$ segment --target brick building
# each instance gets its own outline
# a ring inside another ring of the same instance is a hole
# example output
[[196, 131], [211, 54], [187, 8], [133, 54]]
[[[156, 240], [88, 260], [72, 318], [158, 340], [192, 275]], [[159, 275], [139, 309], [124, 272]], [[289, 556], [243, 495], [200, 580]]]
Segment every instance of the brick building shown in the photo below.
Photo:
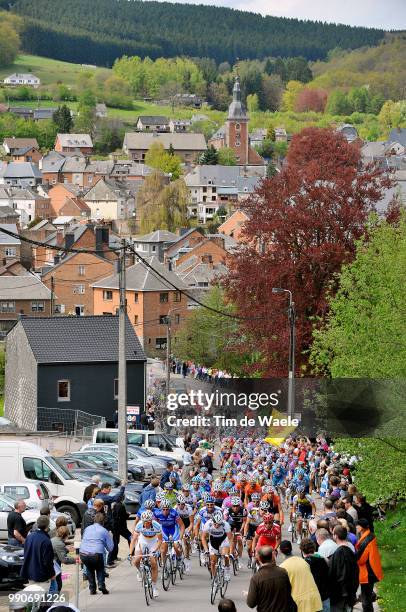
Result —
[[32, 274], [21, 276], [0, 276], [0, 335], [4, 335], [10, 330], [21, 315], [40, 316], [49, 316], [51, 312], [51, 293], [38, 277]]
[[241, 239], [242, 228], [244, 224], [248, 219], [246, 213], [241, 210], [236, 210], [225, 222], [218, 227], [218, 232], [222, 233], [233, 238], [237, 241]]
[[67, 134], [57, 133], [54, 149], [58, 152], [69, 152], [80, 153], [89, 155], [93, 153], [93, 143], [91, 138], [89, 134]]
[[[173, 285], [183, 291], [186, 287], [180, 278], [160, 263], [157, 257], [151, 257], [146, 261], [172, 284], [158, 278], [150, 269], [140, 262], [128, 268], [126, 272], [126, 295], [128, 316], [148, 355], [160, 354], [166, 348], [167, 320], [168, 315], [171, 315], [173, 334], [177, 330], [182, 320], [188, 313], [187, 299], [181, 292], [174, 289]], [[93, 284], [94, 315], [116, 314], [119, 307], [119, 283], [118, 274], [114, 274]]]
[[42, 281], [57, 297], [54, 304], [54, 314], [74, 314], [78, 316], [93, 315], [93, 291], [91, 287], [92, 283], [114, 273], [114, 263], [96, 254], [84, 253], [76, 253], [62, 259], [42, 275]]

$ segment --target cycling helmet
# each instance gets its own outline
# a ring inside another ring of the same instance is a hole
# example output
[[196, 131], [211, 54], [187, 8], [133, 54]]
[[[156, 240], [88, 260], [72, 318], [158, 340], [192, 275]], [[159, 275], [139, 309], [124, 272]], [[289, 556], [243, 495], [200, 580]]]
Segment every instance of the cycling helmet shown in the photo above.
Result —
[[213, 485], [213, 492], [217, 492], [221, 491], [222, 487], [221, 483], [219, 482], [215, 482]]
[[144, 505], [144, 506], [146, 510], [152, 510], [155, 506], [155, 501], [151, 499], [147, 499]]
[[186, 502], [185, 497], [182, 495], [180, 493], [177, 497], [177, 502], [180, 504], [185, 504]]
[[242, 464], [240, 467], [240, 468], [242, 472], [246, 472], [248, 468], [246, 464]]
[[161, 505], [162, 509], [167, 509], [171, 508], [171, 502], [167, 499], [163, 499], [162, 503]]
[[223, 477], [227, 476], [227, 471], [223, 469], [222, 469], [220, 473], [220, 476], [225, 476]]
[[260, 508], [261, 510], [265, 510], [269, 509], [270, 505], [269, 502], [265, 501], [261, 501], [260, 504]]
[[231, 505], [234, 506], [240, 505], [240, 498], [235, 496], [234, 495], [231, 499]]
[[258, 483], [257, 482], [256, 478], [254, 477], [250, 477], [249, 479], [249, 483], [254, 484]]
[[263, 517], [263, 521], [266, 523], [268, 523], [274, 520], [274, 515], [271, 513], [267, 513], [269, 512], [265, 513], [264, 513]]
[[296, 492], [297, 490], [297, 494], [304, 494], [305, 492], [305, 487], [301, 486], [298, 486]]
[[248, 480], [248, 478], [246, 474], [244, 473], [243, 472], [240, 476], [240, 481], [244, 482]]
[[154, 516], [152, 512], [149, 510], [145, 510], [147, 511], [142, 512], [141, 517], [141, 521], [144, 522], [152, 521]]
[[199, 476], [194, 476], [192, 479], [192, 483], [200, 483], [201, 480]]
[[215, 500], [213, 496], [209, 494], [208, 494], [206, 498], [206, 504], [214, 504], [215, 502]]
[[156, 501], [163, 501], [161, 500], [165, 499], [165, 493], [163, 492], [158, 492], [156, 495]]
[[221, 524], [224, 522], [224, 518], [221, 512], [215, 512], [212, 518], [213, 522], [220, 525]]
[[201, 472], [207, 473], [208, 472], [208, 468], [204, 466], [203, 465], [200, 469], [200, 473]]
[[257, 470], [260, 472], [264, 470], [264, 466], [261, 464], [260, 464], [257, 466]]
[[238, 491], [236, 487], [231, 483], [230, 482], [231, 486], [227, 488], [229, 488], [229, 495], [234, 495], [238, 493]]
[[253, 493], [251, 497], [252, 501], [259, 500], [261, 499], [261, 497], [260, 493], [256, 493], [258, 492], [254, 493]]
[[270, 493], [271, 493], [272, 489], [269, 485], [267, 485], [263, 487], [263, 492], [267, 494]]
[[169, 482], [166, 482], [164, 486], [165, 489], [168, 490], [172, 490], [173, 488], [173, 483]]
[[188, 483], [184, 483], [183, 485], [182, 483], [182, 490], [185, 491], [190, 491], [190, 485]]

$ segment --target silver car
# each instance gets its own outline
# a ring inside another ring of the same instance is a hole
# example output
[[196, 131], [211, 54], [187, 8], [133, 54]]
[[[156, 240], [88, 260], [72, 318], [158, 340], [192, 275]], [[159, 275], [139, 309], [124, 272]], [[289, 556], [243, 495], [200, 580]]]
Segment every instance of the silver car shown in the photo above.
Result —
[[[148, 451], [144, 452], [140, 452], [132, 447], [128, 447], [128, 458], [129, 462], [144, 467], [146, 478], [148, 479], [155, 473], [160, 477], [166, 468], [166, 463], [154, 456], [149, 454]], [[90, 444], [82, 447], [81, 452], [89, 451], [94, 452], [103, 451], [111, 453], [118, 458], [118, 446], [115, 444], [96, 444], [92, 445]]]

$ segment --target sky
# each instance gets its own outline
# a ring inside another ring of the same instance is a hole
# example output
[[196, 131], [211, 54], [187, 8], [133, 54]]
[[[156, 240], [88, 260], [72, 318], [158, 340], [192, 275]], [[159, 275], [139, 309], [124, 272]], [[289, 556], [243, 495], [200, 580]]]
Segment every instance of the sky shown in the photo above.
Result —
[[406, 0], [173, 0], [181, 3], [217, 5], [269, 15], [324, 21], [371, 27], [376, 27], [382, 29], [406, 29]]

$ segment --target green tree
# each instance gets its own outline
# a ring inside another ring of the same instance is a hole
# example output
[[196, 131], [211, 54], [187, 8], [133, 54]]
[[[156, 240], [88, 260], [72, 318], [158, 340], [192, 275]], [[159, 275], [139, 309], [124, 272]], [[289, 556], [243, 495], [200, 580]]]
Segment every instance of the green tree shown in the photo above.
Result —
[[406, 294], [405, 272], [406, 268], [406, 214], [402, 213], [400, 223], [392, 225], [385, 221], [378, 224], [370, 230], [369, 240], [363, 239], [358, 243], [356, 257], [352, 263], [344, 267], [339, 278], [339, 289], [334, 297], [330, 298], [330, 313], [325, 327], [314, 333], [314, 341], [311, 353], [311, 362], [317, 371], [325, 371], [334, 377], [395, 378], [406, 378], [406, 318], [405, 314]]
[[189, 191], [183, 179], [179, 179], [174, 181], [169, 184], [163, 185], [159, 189], [159, 178], [153, 185], [151, 181], [153, 195], [149, 194], [148, 200], [138, 198], [138, 207], [140, 215], [141, 227], [142, 232], [147, 233], [159, 229], [165, 229], [170, 231], [174, 231], [181, 227], [189, 227], [188, 211]]
[[219, 149], [218, 154], [218, 161], [219, 165], [229, 166], [233, 166], [237, 165], [236, 155], [234, 150], [228, 147], [223, 147]]
[[286, 86], [285, 92], [283, 93], [282, 100], [282, 111], [293, 111], [295, 106], [297, 97], [304, 87], [304, 84], [298, 81], [289, 81]]
[[[226, 316], [219, 315], [202, 307], [198, 307], [192, 311], [184, 321], [174, 338], [172, 346], [174, 354], [180, 359], [191, 360], [196, 363], [219, 368], [234, 374], [242, 374], [243, 365], [249, 361], [249, 355], [233, 350], [233, 342], [238, 336], [238, 322]], [[220, 311], [232, 314], [234, 310], [233, 305], [225, 300], [224, 292], [220, 287], [214, 286], [203, 300], [205, 305]], [[239, 338], [242, 346], [243, 339]]]
[[255, 112], [259, 110], [259, 103], [258, 96], [255, 92], [255, 94], [250, 94], [248, 95], [246, 100], [248, 112]]
[[145, 163], [149, 166], [171, 175], [171, 180], [176, 181], [182, 174], [181, 159], [176, 155], [166, 152], [162, 143], [154, 143], [148, 151], [145, 157]]
[[53, 121], [58, 128], [58, 132], [63, 133], [70, 133], [73, 126], [73, 121], [70, 110], [66, 105], [63, 105], [58, 107], [58, 108], [53, 114]]
[[271, 140], [269, 139], [265, 139], [262, 143], [262, 144], [256, 147], [258, 152], [262, 157], [267, 158], [271, 158], [274, 154], [274, 147], [275, 143]]
[[16, 58], [20, 47], [21, 41], [19, 32], [21, 31], [23, 20], [18, 16], [4, 11], [0, 11], [0, 29], [1, 33], [0, 38], [0, 66], [6, 66], [12, 64]]
[[121, 147], [124, 135], [124, 129], [121, 122], [109, 120], [110, 119], [103, 119], [100, 126], [98, 128], [98, 133], [95, 142], [95, 150], [96, 152], [104, 155], [122, 148]]
[[199, 164], [204, 165], [216, 165], [219, 163], [218, 160], [218, 152], [213, 145], [210, 145], [207, 150], [203, 153], [201, 155], [199, 159]]
[[277, 173], [277, 171], [274, 163], [272, 159], [270, 159], [267, 165], [266, 173], [266, 177], [269, 178], [273, 178]]

